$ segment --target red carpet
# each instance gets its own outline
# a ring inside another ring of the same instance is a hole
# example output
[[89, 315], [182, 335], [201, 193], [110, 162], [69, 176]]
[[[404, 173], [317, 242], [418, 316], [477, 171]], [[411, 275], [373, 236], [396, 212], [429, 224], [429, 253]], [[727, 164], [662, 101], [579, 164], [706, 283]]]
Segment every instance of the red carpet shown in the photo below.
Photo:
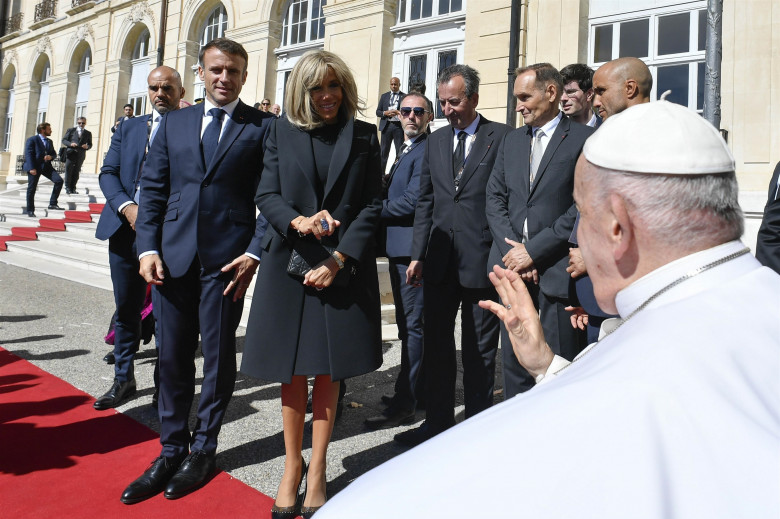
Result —
[[0, 348], [0, 516], [11, 518], [59, 518], [156, 518], [161, 517], [210, 518], [270, 518], [271, 499], [222, 471], [202, 489], [179, 500], [166, 500], [161, 494], [138, 504], [127, 506], [118, 501], [122, 491], [160, 453], [158, 434], [130, 418], [114, 411], [97, 412], [92, 408], [93, 398], [22, 359]]
[[43, 232], [47, 232], [66, 231], [66, 223], [87, 223], [92, 222], [92, 214], [100, 214], [105, 204], [89, 203], [89, 211], [64, 210], [64, 218], [60, 219], [41, 218], [37, 223], [32, 226], [11, 227], [11, 235], [4, 236], [0, 236], [0, 251], [7, 251], [7, 242], [14, 241], [33, 241], [38, 239], [38, 233]]

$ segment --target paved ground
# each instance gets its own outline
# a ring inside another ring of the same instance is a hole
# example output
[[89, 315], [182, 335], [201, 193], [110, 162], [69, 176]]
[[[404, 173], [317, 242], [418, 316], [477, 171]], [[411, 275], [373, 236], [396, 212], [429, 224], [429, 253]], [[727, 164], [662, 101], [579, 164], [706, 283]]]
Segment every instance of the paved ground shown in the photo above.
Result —
[[[26, 359], [96, 398], [110, 388], [114, 370], [100, 360], [109, 349], [102, 340], [113, 311], [113, 297], [111, 292], [0, 263], [0, 346]], [[267, 495], [274, 496], [283, 468], [283, 446], [279, 385], [265, 383], [239, 374], [233, 399], [230, 404], [221, 434], [217, 463], [220, 468]], [[364, 419], [381, 411], [380, 396], [390, 392], [399, 369], [400, 341], [384, 343], [385, 361], [383, 367], [376, 372], [349, 380], [343, 417], [337, 421], [328, 455], [329, 494], [333, 495], [362, 473], [405, 451], [391, 439], [401, 428], [373, 432], [363, 428]], [[118, 410], [159, 432], [157, 416], [150, 404], [153, 391], [152, 376], [154, 353], [153, 343], [142, 347], [136, 362], [137, 395]], [[137, 465], [139, 475], [151, 460], [126, 460]], [[243, 344], [244, 328], [239, 328], [239, 363]], [[311, 437], [307, 430], [303, 448], [310, 448]], [[202, 361], [198, 358], [198, 380], [200, 380]], [[311, 453], [308, 449], [303, 455], [308, 459]], [[419, 422], [423, 419], [423, 413], [418, 413]], [[462, 404], [462, 393], [457, 399]]]

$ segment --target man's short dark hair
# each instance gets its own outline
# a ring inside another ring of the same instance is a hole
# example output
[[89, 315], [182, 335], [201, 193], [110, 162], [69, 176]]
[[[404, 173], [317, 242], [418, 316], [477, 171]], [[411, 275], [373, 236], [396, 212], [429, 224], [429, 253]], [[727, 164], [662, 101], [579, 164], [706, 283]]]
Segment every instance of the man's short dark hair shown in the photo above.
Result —
[[463, 78], [465, 86], [465, 95], [470, 98], [474, 94], [478, 94], [479, 90], [480, 77], [478, 71], [468, 65], [460, 64], [455, 64], [444, 69], [439, 75], [437, 79], [437, 87], [442, 84], [449, 82], [454, 76], [460, 76]]
[[423, 99], [427, 108], [425, 109], [432, 113], [433, 113], [433, 105], [430, 99], [429, 99], [421, 92], [417, 90], [412, 90], [403, 98], [405, 99], [408, 97], [415, 97]]
[[517, 77], [530, 70], [535, 71], [536, 88], [544, 90], [548, 84], [552, 83], [556, 85], [559, 97], [562, 94], [564, 83], [561, 73], [553, 66], [549, 63], [538, 63], [529, 66], [516, 69], [515, 76]]
[[46, 122], [43, 122], [37, 125], [37, 133], [39, 133], [39, 134], [43, 131], [48, 127], [50, 126], [50, 124]]
[[76, 120], [77, 122], [82, 120], [86, 123], [87, 120], [86, 117], [82, 116], [79, 116]]
[[133, 105], [129, 103], [123, 106], [123, 109], [126, 108], [134, 109]]
[[585, 92], [592, 88], [592, 80], [594, 73], [593, 69], [582, 63], [576, 63], [565, 66], [560, 72], [563, 79], [563, 84], [565, 85], [573, 81], [576, 81], [580, 89]]
[[247, 70], [248, 60], [248, 54], [242, 45], [236, 41], [225, 38], [215, 38], [200, 48], [198, 59], [198, 63], [203, 67], [203, 59], [206, 51], [210, 49], [215, 48], [223, 53], [236, 56], [240, 56], [245, 61], [244, 70], [245, 72]]

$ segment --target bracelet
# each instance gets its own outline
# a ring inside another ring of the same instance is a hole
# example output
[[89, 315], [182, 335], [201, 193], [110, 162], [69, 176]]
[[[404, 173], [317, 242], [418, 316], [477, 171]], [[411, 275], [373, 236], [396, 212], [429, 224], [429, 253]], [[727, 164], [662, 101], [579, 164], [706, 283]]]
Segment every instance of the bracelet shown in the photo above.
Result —
[[344, 261], [337, 255], [336, 251], [335, 251], [330, 255], [333, 257], [337, 264], [339, 270], [343, 269], [345, 265]]

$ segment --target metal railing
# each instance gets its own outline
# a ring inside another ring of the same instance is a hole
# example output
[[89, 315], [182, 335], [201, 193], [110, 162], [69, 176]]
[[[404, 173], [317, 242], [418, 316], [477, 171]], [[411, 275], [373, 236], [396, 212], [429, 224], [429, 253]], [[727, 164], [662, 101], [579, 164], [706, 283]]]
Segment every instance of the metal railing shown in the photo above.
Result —
[[56, 17], [56, 0], [45, 0], [36, 5], [35, 9], [35, 13], [34, 22], [36, 23], [48, 19]]
[[76, 8], [82, 5], [87, 3], [94, 2], [94, 0], [72, 0], [71, 4], [72, 8]]
[[20, 12], [15, 14], [14, 14], [7, 20], [6, 25], [6, 29], [5, 34], [10, 34], [19, 31], [21, 31], [23, 18], [24, 13]]

